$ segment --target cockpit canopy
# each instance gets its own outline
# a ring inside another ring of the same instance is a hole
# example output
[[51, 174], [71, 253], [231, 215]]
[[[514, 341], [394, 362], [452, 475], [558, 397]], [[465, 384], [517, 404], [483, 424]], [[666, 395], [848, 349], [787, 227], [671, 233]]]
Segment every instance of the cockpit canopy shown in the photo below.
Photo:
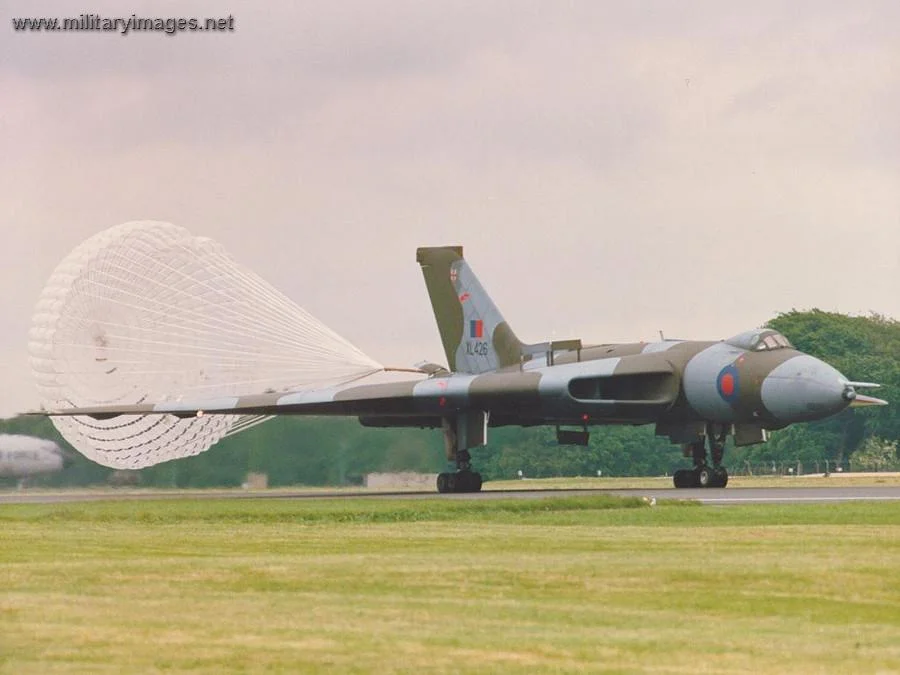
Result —
[[793, 347], [786, 337], [777, 331], [769, 329], [757, 329], [746, 331], [726, 340], [727, 344], [750, 351], [767, 351]]

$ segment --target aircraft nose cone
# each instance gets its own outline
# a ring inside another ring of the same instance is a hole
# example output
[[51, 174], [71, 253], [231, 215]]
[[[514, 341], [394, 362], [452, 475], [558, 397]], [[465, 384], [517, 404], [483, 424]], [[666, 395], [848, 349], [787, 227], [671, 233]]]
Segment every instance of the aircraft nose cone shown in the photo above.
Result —
[[820, 360], [808, 355], [799, 355], [774, 368], [762, 383], [761, 393], [763, 405], [774, 416], [782, 422], [788, 423], [821, 419], [840, 412], [849, 405], [856, 393], [846, 386], [847, 379], [836, 369]]

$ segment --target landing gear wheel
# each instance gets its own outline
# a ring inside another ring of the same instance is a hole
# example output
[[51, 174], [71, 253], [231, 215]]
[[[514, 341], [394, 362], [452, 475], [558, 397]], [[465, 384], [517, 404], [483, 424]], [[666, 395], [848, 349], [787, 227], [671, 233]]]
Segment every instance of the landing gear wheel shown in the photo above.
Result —
[[480, 474], [469, 470], [459, 471], [456, 475], [457, 481], [457, 492], [471, 493], [480, 491], [482, 486], [482, 478]]
[[692, 470], [684, 469], [679, 469], [673, 473], [673, 480], [675, 488], [691, 488], [696, 486], [695, 474]]
[[456, 473], [457, 483], [457, 487], [456, 491], [460, 493], [466, 493], [471, 492], [472, 477], [472, 473], [468, 471], [460, 471]]
[[462, 470], [455, 473], [440, 473], [437, 477], [437, 488], [439, 493], [469, 493], [481, 491], [483, 482], [482, 477], [479, 473], [468, 470]]
[[717, 487], [722, 488], [726, 487], [728, 482], [728, 475], [727, 470], [723, 467], [719, 466], [714, 468], [715, 480], [713, 487]]
[[695, 469], [696, 475], [696, 482], [698, 486], [702, 488], [713, 487], [715, 486], [716, 477], [713, 469], [707, 466], [700, 466]]
[[471, 481], [470, 486], [470, 492], [480, 492], [482, 488], [483, 482], [482, 477], [478, 472], [473, 472]]
[[463, 472], [451, 473], [446, 472], [438, 474], [437, 479], [437, 488], [439, 493], [455, 493], [465, 491], [465, 477], [461, 475]]

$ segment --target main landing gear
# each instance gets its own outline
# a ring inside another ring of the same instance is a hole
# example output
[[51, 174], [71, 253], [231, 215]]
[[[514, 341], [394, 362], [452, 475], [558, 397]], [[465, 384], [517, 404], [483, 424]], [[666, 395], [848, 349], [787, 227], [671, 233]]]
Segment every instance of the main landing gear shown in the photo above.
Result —
[[[707, 427], [706, 438], [700, 438], [684, 446], [684, 455], [692, 457], [694, 468], [677, 470], [674, 474], [674, 487], [679, 488], [699, 488], [714, 487], [723, 488], [727, 485], [728, 477], [727, 470], [721, 464], [724, 452], [724, 447], [727, 436], [727, 426], [717, 433], [710, 423]], [[706, 439], [709, 439], [709, 451], [712, 461], [712, 467], [707, 462]]]
[[482, 476], [472, 470], [470, 454], [468, 448], [483, 446], [487, 441], [488, 413], [484, 411], [472, 410], [462, 412], [455, 416], [443, 418], [442, 423], [446, 456], [448, 463], [455, 463], [457, 471], [440, 473], [437, 478], [437, 488], [439, 493], [470, 493], [482, 491]]
[[470, 455], [467, 450], [458, 450], [456, 454], [457, 471], [440, 473], [437, 478], [437, 488], [439, 493], [470, 493], [482, 491], [482, 478], [480, 474], [471, 470]]

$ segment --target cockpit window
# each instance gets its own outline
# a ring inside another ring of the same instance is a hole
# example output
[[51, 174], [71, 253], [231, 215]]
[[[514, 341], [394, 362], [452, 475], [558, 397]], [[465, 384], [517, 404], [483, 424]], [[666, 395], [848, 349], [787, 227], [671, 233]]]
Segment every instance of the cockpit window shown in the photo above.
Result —
[[761, 330], [757, 329], [742, 333], [726, 341], [730, 345], [750, 351], [767, 351], [788, 348], [792, 348], [791, 343], [781, 334], [776, 331], [768, 329]]

